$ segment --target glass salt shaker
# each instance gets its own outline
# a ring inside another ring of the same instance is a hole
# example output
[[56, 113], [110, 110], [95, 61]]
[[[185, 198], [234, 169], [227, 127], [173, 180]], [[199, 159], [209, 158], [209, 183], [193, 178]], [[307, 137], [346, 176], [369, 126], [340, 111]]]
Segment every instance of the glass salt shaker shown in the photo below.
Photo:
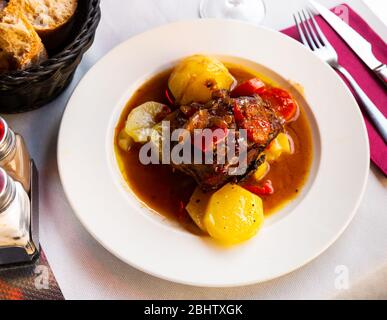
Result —
[[8, 126], [5, 120], [0, 117], [0, 165], [3, 169], [7, 171], [10, 176], [15, 180], [21, 183], [28, 194], [30, 187], [31, 180], [30, 167], [30, 157], [23, 138], [19, 134], [15, 134]]
[[35, 246], [32, 240], [30, 231], [31, 215], [30, 201], [26, 192], [20, 182], [15, 181], [8, 175], [4, 169], [0, 168], [0, 249], [5, 248], [16, 247], [23, 248], [28, 255], [32, 255], [36, 250]]

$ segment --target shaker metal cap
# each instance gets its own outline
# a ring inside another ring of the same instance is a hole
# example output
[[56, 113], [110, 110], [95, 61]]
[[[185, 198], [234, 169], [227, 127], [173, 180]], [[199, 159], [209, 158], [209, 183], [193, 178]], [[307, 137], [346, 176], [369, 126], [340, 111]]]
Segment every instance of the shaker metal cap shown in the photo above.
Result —
[[0, 118], [0, 161], [7, 157], [12, 150], [15, 146], [16, 140], [14, 132], [10, 129], [6, 121], [1, 117]]
[[8, 175], [4, 169], [0, 168], [0, 215], [8, 208], [15, 198], [16, 194], [16, 191], [15, 184], [11, 177]]

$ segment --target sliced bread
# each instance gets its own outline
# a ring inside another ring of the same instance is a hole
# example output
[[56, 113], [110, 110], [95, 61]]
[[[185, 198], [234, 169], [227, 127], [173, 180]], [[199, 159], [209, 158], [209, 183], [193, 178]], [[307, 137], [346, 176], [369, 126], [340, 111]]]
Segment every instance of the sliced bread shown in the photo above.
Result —
[[66, 25], [73, 17], [77, 8], [78, 2], [77, 0], [10, 0], [19, 3], [24, 13], [40, 36], [43, 37], [48, 33], [54, 32]]
[[21, 11], [19, 6], [11, 0], [5, 8], [0, 11], [0, 72], [7, 72], [15, 70], [21, 70], [35, 64], [38, 64], [47, 58], [47, 54], [44, 46], [39, 36], [30, 22]]

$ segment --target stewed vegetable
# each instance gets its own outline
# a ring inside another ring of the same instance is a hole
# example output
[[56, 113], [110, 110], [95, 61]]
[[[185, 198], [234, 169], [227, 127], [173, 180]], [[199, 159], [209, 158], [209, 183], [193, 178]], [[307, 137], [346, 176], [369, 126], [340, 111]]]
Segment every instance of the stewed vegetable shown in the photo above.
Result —
[[188, 205], [187, 210], [194, 221], [202, 230], [208, 232], [210, 236], [222, 243], [227, 244], [236, 244], [249, 239], [255, 235], [263, 224], [264, 220], [263, 207], [262, 201], [258, 196], [235, 184], [230, 183], [213, 193], [203, 193], [199, 188], [194, 192]]
[[194, 55], [183, 60], [177, 65], [170, 77], [169, 82], [169, 88], [176, 102], [180, 105], [188, 104], [192, 102], [205, 103], [211, 100], [213, 92], [221, 89], [230, 90], [234, 84], [235, 80], [223, 63], [215, 58], [201, 55]]
[[128, 116], [126, 121], [125, 130], [126, 134], [132, 138], [135, 142], [142, 143], [147, 142], [151, 136], [152, 132], [152, 128], [170, 112], [170, 108], [163, 104], [155, 102], [147, 102], [133, 109]]
[[[292, 95], [269, 79], [234, 64], [224, 64], [215, 58], [199, 55], [195, 55], [182, 60], [173, 70], [168, 70], [154, 77], [140, 88], [129, 103], [116, 131], [116, 149], [123, 174], [140, 200], [152, 209], [168, 217], [172, 216], [194, 234], [204, 233], [224, 244], [238, 244], [254, 236], [264, 223], [264, 215], [269, 215], [297, 194], [305, 181], [311, 161], [311, 137], [306, 119]], [[164, 160], [164, 152], [168, 152], [165, 158], [170, 159], [170, 163], [143, 165], [139, 159], [140, 152], [147, 142], [158, 149]], [[179, 129], [184, 132], [184, 142], [189, 141], [188, 149], [171, 136], [163, 137], [162, 121], [169, 121], [168, 135]], [[183, 151], [190, 150], [191, 154], [181, 162], [174, 162], [172, 155], [179, 155], [176, 150]], [[188, 160], [198, 153], [204, 158], [214, 160], [206, 163]], [[246, 169], [243, 173], [234, 170], [241, 160], [246, 160]], [[226, 145], [234, 132], [237, 138], [235, 145]], [[234, 147], [235, 152], [229, 160], [228, 153], [230, 147]], [[208, 133], [216, 134], [208, 137]]]

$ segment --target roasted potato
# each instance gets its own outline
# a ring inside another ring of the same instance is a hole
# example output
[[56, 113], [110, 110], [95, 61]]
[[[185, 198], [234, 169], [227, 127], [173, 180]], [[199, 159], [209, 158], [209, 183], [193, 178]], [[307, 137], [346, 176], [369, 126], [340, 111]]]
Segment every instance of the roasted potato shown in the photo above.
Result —
[[264, 221], [263, 204], [260, 197], [235, 184], [227, 184], [216, 192], [210, 193], [203, 193], [198, 187], [195, 191], [191, 198], [189, 203], [186, 208], [191, 217], [201, 230], [205, 231], [213, 238], [222, 243], [227, 245], [236, 244], [247, 240], [254, 236], [260, 228]]
[[291, 154], [293, 153], [293, 149], [291, 137], [287, 134], [283, 133], [279, 133], [277, 137], [271, 142], [269, 146], [265, 151], [266, 159], [268, 162], [272, 162], [278, 160], [278, 158], [280, 158], [282, 154]]
[[188, 104], [192, 102], [207, 103], [212, 97], [212, 93], [217, 90], [224, 89], [230, 90], [234, 84], [235, 80], [226, 67], [218, 60], [211, 57], [200, 55], [194, 55], [183, 60], [176, 66], [169, 79], [169, 88], [177, 103], [181, 105]]
[[190, 199], [190, 201], [186, 207], [186, 209], [190, 216], [194, 222], [202, 231], [207, 232], [206, 228], [204, 225], [204, 216], [206, 212], [207, 206], [211, 197], [213, 193], [209, 192], [205, 193], [198, 187], [197, 187], [192, 195]]
[[118, 137], [118, 144], [121, 149], [126, 152], [130, 150], [134, 143], [134, 141], [131, 136], [130, 136], [126, 133], [125, 129], [122, 129], [119, 134]]

